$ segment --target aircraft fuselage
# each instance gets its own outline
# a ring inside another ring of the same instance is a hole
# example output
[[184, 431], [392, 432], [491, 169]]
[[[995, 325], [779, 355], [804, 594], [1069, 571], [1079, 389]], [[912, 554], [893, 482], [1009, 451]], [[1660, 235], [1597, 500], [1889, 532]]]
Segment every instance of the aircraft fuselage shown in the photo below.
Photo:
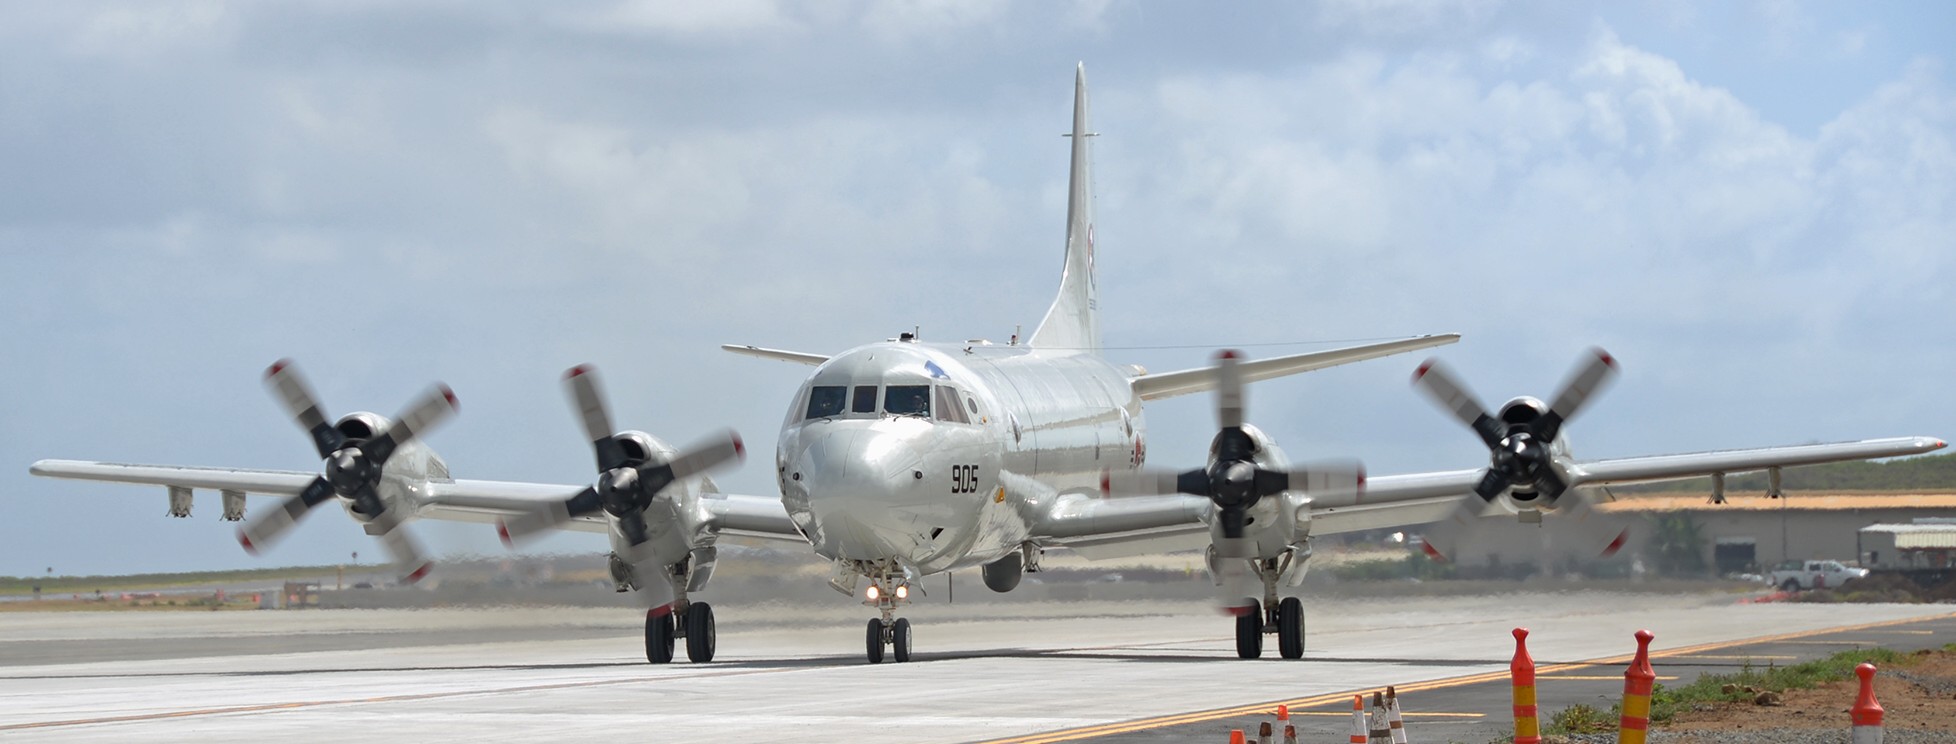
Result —
[[1135, 468], [1146, 458], [1142, 407], [1123, 372], [1097, 355], [988, 344], [944, 345], [897, 341], [861, 346], [830, 358], [809, 377], [794, 399], [777, 446], [777, 473], [786, 510], [820, 556], [836, 561], [891, 561], [924, 574], [994, 561], [1029, 541], [1044, 502], [1066, 493], [1097, 493], [1102, 471]]

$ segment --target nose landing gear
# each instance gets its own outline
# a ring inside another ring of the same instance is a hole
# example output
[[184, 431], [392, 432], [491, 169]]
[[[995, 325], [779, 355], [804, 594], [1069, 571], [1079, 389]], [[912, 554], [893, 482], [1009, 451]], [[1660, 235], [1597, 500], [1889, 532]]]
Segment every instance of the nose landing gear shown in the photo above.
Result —
[[866, 573], [871, 583], [864, 592], [864, 604], [878, 609], [880, 617], [869, 620], [866, 631], [866, 658], [871, 664], [880, 663], [884, 660], [887, 649], [898, 663], [911, 661], [911, 624], [908, 619], [894, 617], [899, 605], [909, 605], [909, 587], [900, 574], [894, 575], [884, 569]]

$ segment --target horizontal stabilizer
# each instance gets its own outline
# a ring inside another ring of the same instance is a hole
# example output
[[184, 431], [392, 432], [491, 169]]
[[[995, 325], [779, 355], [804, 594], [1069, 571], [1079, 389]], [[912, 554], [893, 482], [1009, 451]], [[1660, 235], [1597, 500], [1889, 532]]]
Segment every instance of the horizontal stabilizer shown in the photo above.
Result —
[[733, 353], [767, 359], [817, 366], [827, 361], [830, 358], [826, 355], [762, 348], [750, 345], [744, 345], [722, 344], [722, 349]]
[[[1459, 340], [1459, 334], [1440, 334], [1319, 352], [1315, 352], [1237, 363], [1242, 382], [1255, 382], [1365, 360], [1454, 343]], [[1130, 383], [1137, 396], [1145, 401], [1213, 390], [1218, 385], [1218, 367], [1213, 366], [1144, 376], [1132, 379]]]

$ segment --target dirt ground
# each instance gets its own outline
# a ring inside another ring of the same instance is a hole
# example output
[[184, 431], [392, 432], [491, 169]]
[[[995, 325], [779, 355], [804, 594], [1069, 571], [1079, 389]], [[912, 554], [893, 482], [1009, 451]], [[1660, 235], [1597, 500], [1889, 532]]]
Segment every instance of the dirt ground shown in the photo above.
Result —
[[[1850, 727], [1849, 711], [1858, 692], [1858, 681], [1847, 680], [1808, 690], [1785, 691], [1781, 706], [1767, 706], [1726, 702], [1681, 714], [1660, 730], [1678, 733], [1703, 733], [1705, 741], [1717, 741], [1719, 733], [1773, 729], [1826, 729], [1844, 732]], [[1885, 710], [1884, 727], [1887, 731], [1902, 730], [1956, 732], [1956, 654], [1942, 651], [1918, 652], [1916, 662], [1904, 668], [1879, 670], [1876, 676], [1876, 697]]]

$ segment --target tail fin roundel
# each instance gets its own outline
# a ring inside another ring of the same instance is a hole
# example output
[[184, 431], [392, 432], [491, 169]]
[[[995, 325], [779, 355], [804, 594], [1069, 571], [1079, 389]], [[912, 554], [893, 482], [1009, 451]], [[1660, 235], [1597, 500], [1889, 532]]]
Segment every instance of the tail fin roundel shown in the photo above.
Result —
[[1089, 131], [1087, 95], [1084, 68], [1082, 63], [1077, 71], [1071, 144], [1068, 211], [1064, 268], [1058, 295], [1028, 343], [1035, 348], [1068, 349], [1096, 352], [1101, 348], [1097, 311], [1097, 291], [1095, 269], [1090, 140], [1095, 134]]

